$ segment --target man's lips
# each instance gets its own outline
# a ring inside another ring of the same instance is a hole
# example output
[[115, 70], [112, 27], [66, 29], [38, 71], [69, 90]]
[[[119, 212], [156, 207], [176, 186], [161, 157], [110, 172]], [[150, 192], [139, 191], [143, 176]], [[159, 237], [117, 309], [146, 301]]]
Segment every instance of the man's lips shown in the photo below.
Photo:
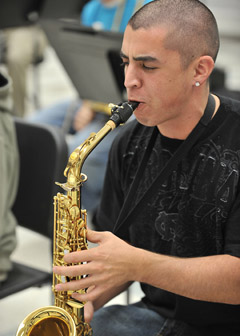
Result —
[[137, 106], [136, 110], [140, 110], [145, 104], [144, 102], [138, 102], [138, 106]]

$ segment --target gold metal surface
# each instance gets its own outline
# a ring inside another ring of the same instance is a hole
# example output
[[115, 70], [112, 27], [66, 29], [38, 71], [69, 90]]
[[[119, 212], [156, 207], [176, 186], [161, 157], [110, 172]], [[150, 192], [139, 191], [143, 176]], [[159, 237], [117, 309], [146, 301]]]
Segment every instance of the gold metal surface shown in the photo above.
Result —
[[43, 308], [40, 308], [32, 312], [23, 320], [18, 329], [17, 335], [22, 336], [34, 335], [35, 336], [77, 336], [76, 332], [76, 328], [73, 320], [71, 316], [67, 313], [62, 308], [54, 306], [48, 306]]
[[[108, 133], [118, 126], [115, 121], [109, 120], [98, 133], [93, 133], [78, 147], [73, 152], [70, 156], [64, 174], [67, 178], [67, 182], [62, 184], [55, 182], [65, 190], [65, 193], [58, 193], [54, 198], [54, 221], [53, 244], [53, 265], [58, 266], [68, 266], [64, 261], [65, 254], [70, 252], [86, 250], [88, 247], [86, 235], [87, 233], [87, 212], [81, 208], [81, 188], [83, 184], [87, 179], [87, 176], [81, 172], [83, 164], [90, 153], [101, 141]], [[52, 290], [54, 294], [55, 301], [55, 305], [37, 309], [26, 317], [19, 327], [16, 336], [92, 336], [92, 330], [89, 324], [84, 321], [84, 302], [79, 302], [71, 297], [72, 292], [62, 291], [56, 291], [55, 286], [61, 283], [83, 278], [84, 276], [75, 277], [70, 279], [53, 273]], [[132, 114], [133, 108], [130, 103], [126, 104]], [[119, 112], [115, 110], [119, 106], [113, 105], [115, 109], [114, 114]], [[83, 294], [86, 290], [80, 290]], [[124, 109], [121, 105], [119, 109]]]

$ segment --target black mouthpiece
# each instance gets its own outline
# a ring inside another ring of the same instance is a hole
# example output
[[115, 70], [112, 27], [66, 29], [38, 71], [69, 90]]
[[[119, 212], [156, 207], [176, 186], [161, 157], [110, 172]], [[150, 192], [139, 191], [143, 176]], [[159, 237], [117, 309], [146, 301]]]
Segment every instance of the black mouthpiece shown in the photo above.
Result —
[[123, 123], [125, 123], [130, 117], [139, 104], [138, 102], [125, 102], [120, 105], [113, 108], [112, 111], [112, 115], [110, 119], [111, 120], [116, 124], [116, 127]]
[[138, 107], [139, 103], [139, 102], [134, 101], [132, 102], [128, 102], [128, 105], [129, 103], [132, 107], [133, 111]]

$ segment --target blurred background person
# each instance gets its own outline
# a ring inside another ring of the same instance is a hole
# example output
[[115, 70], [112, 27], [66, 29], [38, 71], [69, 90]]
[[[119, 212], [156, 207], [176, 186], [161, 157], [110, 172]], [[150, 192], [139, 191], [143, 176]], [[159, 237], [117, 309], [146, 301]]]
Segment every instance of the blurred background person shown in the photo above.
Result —
[[1, 154], [0, 159], [0, 174], [1, 178], [0, 199], [0, 284], [6, 280], [9, 272], [12, 267], [10, 256], [15, 249], [17, 240], [15, 231], [17, 222], [11, 210], [16, 196], [19, 176], [19, 158], [18, 151], [15, 128], [13, 119], [11, 115], [12, 111], [12, 84], [11, 80], [7, 75], [0, 72], [0, 150]]
[[[107, 114], [93, 108], [91, 102], [79, 99], [76, 101], [68, 100], [60, 102], [51, 106], [38, 111], [28, 119], [32, 122], [48, 124], [62, 128], [64, 126], [66, 129], [68, 146], [69, 150], [69, 155], [93, 132], [97, 132], [106, 122], [110, 118]], [[94, 29], [118, 32], [123, 32], [132, 14], [143, 5], [152, 0], [90, 0], [83, 8], [81, 15], [81, 23]], [[82, 192], [83, 205], [88, 211], [93, 212], [98, 203], [103, 183], [108, 153], [109, 149], [114, 138], [118, 132], [118, 128], [108, 135], [107, 139], [104, 139], [90, 155], [84, 164], [84, 170], [87, 172], [88, 180], [84, 185]], [[66, 120], [70, 120], [66, 128]]]
[[44, 58], [44, 54], [47, 44], [47, 40], [43, 31], [38, 25], [28, 25], [30, 26], [8, 28], [2, 30], [2, 50], [0, 62], [4, 63], [12, 80], [13, 86], [13, 114], [19, 117], [25, 117], [27, 109], [26, 107], [27, 93], [27, 75], [30, 66], [39, 64]]

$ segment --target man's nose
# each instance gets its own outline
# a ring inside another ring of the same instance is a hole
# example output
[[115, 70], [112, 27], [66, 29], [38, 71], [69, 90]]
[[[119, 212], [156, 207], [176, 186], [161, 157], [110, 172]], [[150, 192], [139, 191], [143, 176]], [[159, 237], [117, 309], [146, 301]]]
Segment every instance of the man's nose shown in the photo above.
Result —
[[127, 89], [134, 88], [134, 87], [137, 88], [141, 86], [141, 81], [139, 75], [136, 70], [134, 66], [128, 65], [125, 69], [125, 79], [124, 84]]

